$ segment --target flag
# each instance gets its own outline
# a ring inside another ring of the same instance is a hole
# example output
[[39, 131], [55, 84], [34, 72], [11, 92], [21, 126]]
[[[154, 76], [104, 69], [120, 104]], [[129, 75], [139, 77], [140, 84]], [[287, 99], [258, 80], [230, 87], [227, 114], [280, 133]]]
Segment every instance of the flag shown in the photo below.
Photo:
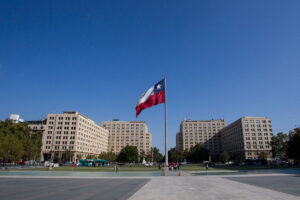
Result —
[[138, 100], [136, 108], [136, 118], [140, 113], [141, 111], [147, 108], [154, 106], [158, 104], [165, 103], [165, 80], [163, 79], [147, 90], [147, 92], [143, 94], [141, 98]]

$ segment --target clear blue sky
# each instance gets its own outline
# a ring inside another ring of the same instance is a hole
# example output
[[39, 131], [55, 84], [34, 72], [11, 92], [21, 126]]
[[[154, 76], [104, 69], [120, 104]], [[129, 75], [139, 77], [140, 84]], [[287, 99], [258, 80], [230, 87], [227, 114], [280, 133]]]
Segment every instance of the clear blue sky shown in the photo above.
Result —
[[[66, 110], [76, 110], [98, 122], [115, 118], [122, 120], [135, 120], [135, 109], [136, 103], [141, 94], [158, 81], [167, 75], [168, 121], [168, 133], [169, 147], [175, 147], [175, 135], [179, 129], [180, 122], [185, 118], [196, 120], [224, 118], [230, 123], [243, 116], [266, 116], [272, 118], [274, 132], [287, 131], [300, 124], [300, 0], [284, 1], [267, 0], [249, 1], [90, 1], [2, 1], [0, 3], [0, 119], [5, 119], [12, 113], [18, 113], [26, 120], [42, 119], [49, 113], [60, 113]], [[143, 111], [137, 120], [146, 120], [153, 137], [153, 146], [158, 146], [163, 153], [164, 131], [163, 104]]]

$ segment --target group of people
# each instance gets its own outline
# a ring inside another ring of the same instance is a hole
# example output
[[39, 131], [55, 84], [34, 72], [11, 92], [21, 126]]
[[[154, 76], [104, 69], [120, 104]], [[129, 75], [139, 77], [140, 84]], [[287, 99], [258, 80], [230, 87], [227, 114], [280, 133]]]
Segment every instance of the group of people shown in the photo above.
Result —
[[169, 171], [178, 170], [179, 172], [180, 169], [179, 164], [177, 165], [169, 165]]

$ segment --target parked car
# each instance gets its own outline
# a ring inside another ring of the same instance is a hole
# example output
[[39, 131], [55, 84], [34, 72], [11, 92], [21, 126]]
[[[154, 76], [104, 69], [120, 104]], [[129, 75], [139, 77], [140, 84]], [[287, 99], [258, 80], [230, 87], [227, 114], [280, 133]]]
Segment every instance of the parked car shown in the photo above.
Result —
[[147, 163], [145, 163], [144, 166], [149, 167], [153, 166], [153, 163], [151, 162]]
[[54, 163], [47, 161], [45, 161], [44, 164], [45, 167], [49, 167], [51, 165], [53, 167], [59, 167], [59, 164], [58, 163]]

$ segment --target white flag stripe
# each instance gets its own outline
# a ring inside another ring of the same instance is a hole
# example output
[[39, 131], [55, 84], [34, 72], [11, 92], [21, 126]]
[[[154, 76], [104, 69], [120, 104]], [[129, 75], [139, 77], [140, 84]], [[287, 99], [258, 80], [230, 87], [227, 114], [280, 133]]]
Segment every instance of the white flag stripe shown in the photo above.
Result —
[[154, 91], [154, 86], [153, 86], [149, 89], [148, 90], [148, 91], [142, 95], [142, 97], [138, 100], [137, 105], [138, 105], [145, 102], [146, 101], [147, 101], [150, 96], [153, 95]]

